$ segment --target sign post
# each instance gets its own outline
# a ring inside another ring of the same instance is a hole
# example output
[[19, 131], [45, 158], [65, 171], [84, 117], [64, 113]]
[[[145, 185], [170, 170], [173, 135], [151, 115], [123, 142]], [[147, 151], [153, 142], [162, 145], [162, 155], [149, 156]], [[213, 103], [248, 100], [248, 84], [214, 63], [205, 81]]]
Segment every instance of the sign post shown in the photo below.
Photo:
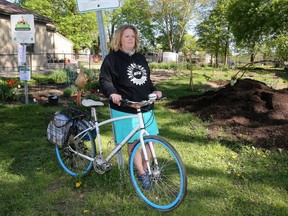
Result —
[[106, 41], [106, 37], [103, 17], [102, 10], [107, 10], [120, 7], [120, 0], [108, 0], [110, 1], [104, 0], [77, 0], [77, 5], [78, 11], [82, 13], [85, 12], [96, 11], [97, 17], [98, 28], [100, 37], [100, 42], [102, 57], [102, 61], [108, 53], [108, 51]]
[[105, 57], [108, 53], [107, 45], [106, 40], [106, 36], [105, 32], [104, 23], [102, 12], [103, 11], [99, 11], [95, 12], [97, 13], [97, 19], [99, 32], [100, 38], [100, 43], [102, 55], [102, 61], [103, 61]]
[[[83, 12], [96, 11], [97, 17], [98, 27], [100, 38], [100, 42], [102, 57], [102, 61], [108, 53], [106, 41], [106, 36], [105, 32], [104, 23], [102, 12], [102, 10], [106, 10], [120, 7], [120, 0], [108, 0], [110, 1], [104, 0], [77, 0], [77, 4], [78, 10], [79, 12]], [[124, 169], [124, 163], [122, 154], [122, 150], [121, 150], [117, 153], [116, 158], [117, 156], [118, 167]], [[114, 130], [113, 126], [111, 130]], [[117, 145], [115, 141], [115, 146]]]
[[20, 80], [24, 80], [25, 96], [25, 105], [29, 104], [28, 95], [28, 85], [27, 81], [30, 81], [31, 73], [30, 75], [30, 70], [27, 66], [26, 57], [26, 45], [35, 43], [35, 37], [34, 16], [31, 14], [20, 14], [16, 15], [12, 15], [10, 16], [11, 26], [12, 40], [13, 42], [18, 44], [18, 63], [20, 74]]

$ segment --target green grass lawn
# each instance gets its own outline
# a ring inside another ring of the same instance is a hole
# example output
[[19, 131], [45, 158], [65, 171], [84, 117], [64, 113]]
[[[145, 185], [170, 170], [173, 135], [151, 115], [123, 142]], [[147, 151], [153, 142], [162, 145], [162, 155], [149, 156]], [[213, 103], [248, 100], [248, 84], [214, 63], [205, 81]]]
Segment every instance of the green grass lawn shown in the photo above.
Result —
[[[113, 159], [114, 166], [111, 171], [103, 175], [96, 174], [93, 170], [83, 178], [71, 177], [62, 170], [58, 164], [54, 151], [54, 146], [46, 141], [47, 115], [55, 112], [58, 107], [44, 107], [36, 104], [30, 105], [8, 105], [0, 104], [0, 201], [0, 215], [86, 215], [163, 215], [145, 205], [137, 196], [131, 185], [127, 170], [119, 170], [116, 161]], [[185, 165], [188, 177], [188, 190], [186, 198], [179, 208], [166, 215], [222, 215], [253, 215], [266, 216], [275, 215], [288, 215], [288, 154], [282, 151], [271, 151], [250, 147], [240, 143], [237, 153], [226, 146], [221, 145], [218, 140], [207, 140], [209, 122], [203, 122], [195, 116], [189, 113], [182, 113], [164, 108], [165, 101], [155, 106], [155, 111], [161, 135], [172, 143], [181, 156]], [[168, 101], [184, 95], [192, 94], [189, 85], [189, 75], [183, 75], [174, 77], [157, 85], [168, 98]], [[229, 72], [206, 70], [199, 70], [194, 73], [194, 80], [195, 88], [193, 94], [198, 94], [202, 91], [201, 86], [210, 79], [229, 79]], [[277, 82], [286, 84], [285, 74], [278, 74]], [[110, 134], [107, 128], [104, 132], [104, 138], [108, 143]], [[276, 81], [265, 75], [266, 82], [274, 85]], [[101, 108], [100, 112], [105, 113], [103, 118], [107, 117], [107, 108]], [[254, 79], [264, 77], [253, 72]], [[112, 144], [107, 144], [104, 149], [113, 148]], [[123, 154], [127, 165], [126, 150]]]

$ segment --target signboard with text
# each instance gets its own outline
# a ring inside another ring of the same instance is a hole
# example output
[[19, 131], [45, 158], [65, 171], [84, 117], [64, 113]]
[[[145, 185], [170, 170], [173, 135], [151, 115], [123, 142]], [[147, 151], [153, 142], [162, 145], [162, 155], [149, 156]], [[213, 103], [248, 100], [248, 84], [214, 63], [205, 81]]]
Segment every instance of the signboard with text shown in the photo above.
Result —
[[20, 80], [25, 81], [30, 81], [31, 79], [31, 72], [30, 68], [20, 68], [20, 77], [19, 75]]
[[26, 45], [24, 45], [18, 44], [18, 65], [19, 67], [23, 66], [22, 67], [26, 65]]
[[10, 16], [11, 20], [11, 28], [12, 38], [12, 42], [16, 43], [29, 44], [35, 43], [35, 34], [34, 19], [34, 15], [30, 14], [20, 14], [16, 15], [12, 15]]
[[117, 8], [120, 7], [120, 0], [77, 0], [77, 7], [79, 12], [85, 12], [101, 10]]

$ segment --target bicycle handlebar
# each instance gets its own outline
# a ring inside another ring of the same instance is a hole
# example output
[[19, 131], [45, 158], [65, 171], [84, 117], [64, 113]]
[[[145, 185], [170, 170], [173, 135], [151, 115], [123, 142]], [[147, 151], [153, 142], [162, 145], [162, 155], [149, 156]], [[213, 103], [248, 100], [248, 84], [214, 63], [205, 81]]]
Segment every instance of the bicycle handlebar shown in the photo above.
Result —
[[156, 101], [161, 101], [167, 98], [164, 97], [157, 99], [157, 95], [153, 93], [151, 94], [149, 94], [148, 98], [149, 98], [148, 100], [144, 100], [139, 102], [131, 101], [127, 99], [121, 99], [120, 101], [122, 105], [127, 106], [134, 108], [139, 108], [153, 104]]

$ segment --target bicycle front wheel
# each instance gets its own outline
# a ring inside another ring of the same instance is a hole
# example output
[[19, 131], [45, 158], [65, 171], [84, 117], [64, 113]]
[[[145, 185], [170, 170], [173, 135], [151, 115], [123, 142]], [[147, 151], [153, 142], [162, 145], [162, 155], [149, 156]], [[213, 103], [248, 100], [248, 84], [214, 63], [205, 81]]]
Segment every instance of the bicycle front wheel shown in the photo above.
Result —
[[151, 186], [148, 190], [142, 187], [142, 183], [138, 179], [138, 172], [135, 165], [137, 162], [135, 164], [135, 155], [143, 155], [142, 147], [141, 142], [137, 143], [133, 149], [130, 156], [129, 165], [129, 170], [132, 183], [137, 193], [142, 200], [151, 207], [160, 211], [170, 211], [178, 207], [184, 199], [186, 195], [187, 189], [187, 176], [184, 165], [179, 155], [173, 146], [169, 143], [163, 139], [157, 136], [148, 136], [144, 138], [145, 147], [149, 156], [150, 154], [150, 149], [148, 144], [149, 142], [153, 143], [154, 150], [156, 154], [156, 158], [149, 157], [149, 162], [151, 169], [152, 174], [149, 177], [150, 182]]
[[[96, 150], [95, 143], [94, 139], [89, 130], [75, 139], [76, 135], [88, 128], [84, 122], [80, 120], [76, 120], [70, 128], [68, 135], [68, 140], [61, 146], [56, 145], [55, 150], [58, 161], [60, 165], [64, 170], [64, 171], [73, 176], [82, 176], [86, 174], [90, 170], [93, 165], [93, 162], [82, 157], [77, 154], [80, 153], [87, 156], [94, 158], [96, 154]], [[77, 152], [75, 154], [70, 148]]]

